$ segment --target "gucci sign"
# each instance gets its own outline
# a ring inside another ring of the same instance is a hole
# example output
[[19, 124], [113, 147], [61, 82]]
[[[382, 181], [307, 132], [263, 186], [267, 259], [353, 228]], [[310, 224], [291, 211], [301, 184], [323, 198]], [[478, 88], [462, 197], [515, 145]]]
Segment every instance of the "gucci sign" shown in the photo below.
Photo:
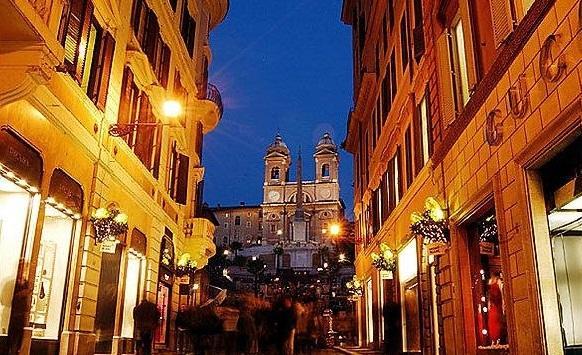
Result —
[[552, 55], [552, 49], [556, 42], [558, 37], [559, 36], [555, 34], [550, 34], [546, 39], [541, 49], [539, 60], [539, 70], [543, 79], [547, 82], [551, 83], [556, 82], [560, 79], [565, 72], [566, 64], [562, 56], [558, 56], [555, 60]]
[[500, 113], [500, 109], [495, 109], [488, 114], [486, 119], [485, 128], [485, 138], [487, 142], [490, 146], [496, 146], [500, 144], [502, 140], [502, 123], [496, 123], [496, 119]]
[[508, 91], [508, 97], [510, 112], [512, 116], [516, 119], [523, 118], [527, 111], [529, 100], [525, 83], [525, 77], [521, 74], [516, 84], [510, 87]]

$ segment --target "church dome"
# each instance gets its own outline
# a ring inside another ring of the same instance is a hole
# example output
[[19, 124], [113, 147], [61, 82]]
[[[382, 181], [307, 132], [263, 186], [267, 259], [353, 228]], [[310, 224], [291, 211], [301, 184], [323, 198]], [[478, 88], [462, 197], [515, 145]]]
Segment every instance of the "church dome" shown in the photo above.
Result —
[[337, 147], [330, 134], [326, 132], [320, 139], [317, 145], [316, 146], [316, 153], [325, 149], [330, 150], [337, 152]]
[[287, 155], [289, 155], [289, 150], [287, 146], [283, 140], [280, 134], [277, 134], [273, 143], [270, 144], [267, 149], [267, 154], [269, 154], [275, 152], [281, 153]]

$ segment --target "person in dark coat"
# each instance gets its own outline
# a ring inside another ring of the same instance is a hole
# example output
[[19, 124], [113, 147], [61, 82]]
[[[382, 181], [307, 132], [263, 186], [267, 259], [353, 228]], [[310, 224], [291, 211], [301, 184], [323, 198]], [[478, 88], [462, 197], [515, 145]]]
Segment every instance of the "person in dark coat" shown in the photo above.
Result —
[[27, 314], [27, 300], [31, 292], [29, 284], [26, 280], [16, 282], [12, 304], [10, 325], [8, 330], [9, 348], [9, 354], [18, 354], [22, 345], [23, 336], [24, 332], [24, 328], [28, 323], [26, 318]]
[[150, 355], [152, 350], [152, 346], [153, 334], [156, 328], [158, 327], [161, 314], [156, 305], [155, 304], [144, 299], [134, 308], [133, 313], [135, 327], [138, 331], [140, 336], [139, 338], [138, 345], [139, 354]]
[[384, 304], [383, 312], [384, 320], [384, 353], [386, 354], [393, 355], [400, 354], [402, 346], [401, 339], [401, 309], [399, 304], [390, 300]]
[[278, 309], [275, 313], [278, 344], [278, 353], [282, 355], [290, 355], [294, 354], [294, 338], [297, 322], [297, 316], [291, 298], [287, 297], [284, 297]]

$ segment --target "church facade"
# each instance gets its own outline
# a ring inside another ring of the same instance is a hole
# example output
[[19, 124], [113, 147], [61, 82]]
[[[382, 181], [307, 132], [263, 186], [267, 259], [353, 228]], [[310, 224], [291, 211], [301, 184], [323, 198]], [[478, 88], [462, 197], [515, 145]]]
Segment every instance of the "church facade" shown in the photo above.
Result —
[[[242, 203], [238, 206], [225, 207], [219, 206], [212, 209], [220, 223], [215, 234], [217, 245], [225, 248], [231, 246], [233, 242], [238, 242], [243, 248], [239, 255], [258, 256], [265, 260], [269, 268], [281, 267], [307, 271], [316, 268], [319, 263], [318, 250], [324, 246], [333, 247], [333, 241], [328, 227], [344, 219], [344, 205], [339, 196], [340, 187], [338, 178], [339, 166], [338, 148], [329, 133], [325, 133], [315, 147], [313, 155], [315, 170], [312, 180], [304, 179], [301, 153], [299, 153], [294, 166], [296, 170], [295, 181], [291, 181], [292, 157], [289, 149], [279, 133], [267, 148], [264, 161], [263, 199], [260, 205], [250, 206]], [[279, 257], [274, 256], [274, 246], [283, 246], [284, 254]]]

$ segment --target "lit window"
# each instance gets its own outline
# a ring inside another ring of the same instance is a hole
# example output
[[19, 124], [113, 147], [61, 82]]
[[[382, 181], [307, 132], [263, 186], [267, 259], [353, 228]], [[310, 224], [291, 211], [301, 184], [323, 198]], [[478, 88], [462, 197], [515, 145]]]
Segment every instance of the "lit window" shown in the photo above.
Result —
[[453, 68], [454, 84], [456, 95], [456, 106], [457, 112], [460, 112], [469, 99], [469, 94], [468, 73], [463, 26], [460, 18], [453, 27], [452, 36], [453, 58], [452, 62], [454, 66]]

